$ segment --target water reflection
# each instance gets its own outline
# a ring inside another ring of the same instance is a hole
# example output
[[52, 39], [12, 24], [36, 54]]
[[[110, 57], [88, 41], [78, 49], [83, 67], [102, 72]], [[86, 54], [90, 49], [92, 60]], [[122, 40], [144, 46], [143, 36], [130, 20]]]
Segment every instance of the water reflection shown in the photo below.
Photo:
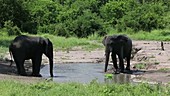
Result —
[[[54, 76], [53, 81], [58, 82], [76, 82], [85, 83], [89, 83], [93, 80], [95, 80], [100, 83], [130, 83], [132, 82], [131, 78], [132, 80], [131, 74], [114, 74], [112, 78], [110, 79], [106, 79], [105, 77], [105, 73], [103, 72], [104, 66], [104, 64], [85, 63], [81, 64], [83, 63], [72, 63], [70, 64], [55, 64], [54, 68], [54, 72], [55, 78]], [[48, 78], [50, 77], [49, 72], [49, 66], [47, 65], [41, 69], [41, 73], [44, 78]], [[111, 69], [111, 66], [110, 67]]]

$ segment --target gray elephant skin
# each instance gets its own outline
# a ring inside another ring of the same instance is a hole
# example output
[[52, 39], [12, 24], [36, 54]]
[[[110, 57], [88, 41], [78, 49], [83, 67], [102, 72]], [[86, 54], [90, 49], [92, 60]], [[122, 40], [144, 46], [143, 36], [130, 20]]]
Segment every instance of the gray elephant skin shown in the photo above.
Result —
[[48, 57], [50, 66], [50, 74], [52, 78], [53, 76], [53, 45], [51, 41], [47, 38], [37, 37], [32, 36], [20, 35], [21, 36], [17, 36], [11, 43], [9, 47], [9, 51], [12, 59], [12, 55], [16, 64], [17, 70], [19, 75], [27, 76], [26, 72], [25, 71], [24, 65], [24, 61], [30, 59], [32, 60], [32, 76], [41, 77], [40, 70], [42, 58], [43, 53], [44, 54]]
[[[126, 59], [127, 63], [126, 70], [129, 70], [130, 72], [130, 61], [131, 57], [132, 45], [132, 40], [128, 37], [125, 35], [113, 35], [111, 36], [105, 36], [102, 42], [105, 47], [105, 67], [104, 71], [106, 72], [107, 70], [109, 59], [110, 53], [112, 53], [111, 55], [113, 63], [113, 65], [116, 70], [115, 72], [117, 73], [121, 72], [125, 72], [124, 67], [124, 60], [122, 59]], [[117, 60], [116, 56], [118, 56], [119, 62], [119, 68], [117, 65]]]

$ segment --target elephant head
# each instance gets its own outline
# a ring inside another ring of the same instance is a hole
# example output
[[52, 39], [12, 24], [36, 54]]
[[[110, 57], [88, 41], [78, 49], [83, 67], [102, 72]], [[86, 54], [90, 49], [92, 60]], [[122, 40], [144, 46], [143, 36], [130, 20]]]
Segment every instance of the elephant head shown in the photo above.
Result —
[[50, 68], [50, 74], [52, 78], [53, 76], [53, 45], [51, 41], [47, 38], [48, 39], [42, 39], [41, 42], [43, 49], [43, 53], [49, 58]]
[[115, 35], [111, 36], [105, 36], [102, 42], [105, 47], [106, 47], [106, 51], [112, 52], [115, 47], [120, 47], [125, 44], [127, 43], [128, 39], [128, 38], [123, 35]]

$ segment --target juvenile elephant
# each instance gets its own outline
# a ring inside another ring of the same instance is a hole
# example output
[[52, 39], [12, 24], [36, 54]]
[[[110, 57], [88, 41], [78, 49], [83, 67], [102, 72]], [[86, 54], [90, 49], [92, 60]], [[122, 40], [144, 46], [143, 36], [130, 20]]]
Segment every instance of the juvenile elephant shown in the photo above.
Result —
[[23, 35], [19, 35], [21, 36], [18, 36], [12, 41], [10, 46], [9, 47], [9, 51], [12, 59], [12, 54], [15, 61], [18, 73], [19, 74], [25, 76], [27, 75], [25, 71], [24, 65], [24, 61], [30, 59], [32, 60], [32, 76], [41, 77], [40, 70], [42, 58], [43, 53], [48, 57], [50, 65], [50, 74], [52, 78], [53, 76], [53, 46], [52, 42], [48, 39], [47, 39], [40, 37], [36, 37]]
[[[132, 40], [126, 36], [124, 35], [115, 35], [111, 36], [105, 36], [102, 42], [105, 47], [105, 57], [106, 55], [105, 64], [105, 68], [104, 70], [106, 73], [108, 64], [110, 53], [112, 53], [111, 55], [114, 67], [116, 69], [116, 73], [119, 72], [124, 72], [124, 63], [123, 59], [127, 58], [126, 59], [127, 63], [126, 70], [130, 70], [130, 60], [131, 56], [132, 44]], [[119, 63], [119, 67], [118, 69], [116, 55], [118, 55]]]

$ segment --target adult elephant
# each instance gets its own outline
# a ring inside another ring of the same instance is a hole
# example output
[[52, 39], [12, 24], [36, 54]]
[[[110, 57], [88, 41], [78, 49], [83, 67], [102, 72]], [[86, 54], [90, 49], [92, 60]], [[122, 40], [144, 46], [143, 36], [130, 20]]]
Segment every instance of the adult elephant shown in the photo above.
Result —
[[51, 41], [47, 38], [47, 39], [40, 37], [36, 37], [23, 35], [19, 35], [21, 36], [18, 36], [12, 41], [10, 46], [9, 47], [9, 51], [12, 59], [12, 54], [15, 61], [18, 73], [19, 74], [25, 76], [27, 75], [25, 71], [24, 65], [24, 61], [30, 59], [32, 60], [32, 76], [41, 77], [40, 70], [42, 58], [43, 53], [48, 57], [50, 65], [50, 74], [52, 78], [53, 76], [53, 45]]
[[[124, 63], [123, 59], [126, 58], [127, 63], [126, 70], [130, 70], [130, 60], [131, 56], [132, 44], [132, 40], [128, 37], [124, 35], [115, 35], [111, 36], [105, 36], [102, 42], [105, 47], [105, 57], [106, 55], [105, 63], [105, 67], [104, 71], [106, 72], [107, 70], [108, 64], [110, 53], [112, 53], [111, 55], [114, 67], [116, 69], [116, 73], [123, 72], [124, 72]], [[116, 55], [118, 56], [119, 62], [119, 69], [117, 65], [117, 60]]]

